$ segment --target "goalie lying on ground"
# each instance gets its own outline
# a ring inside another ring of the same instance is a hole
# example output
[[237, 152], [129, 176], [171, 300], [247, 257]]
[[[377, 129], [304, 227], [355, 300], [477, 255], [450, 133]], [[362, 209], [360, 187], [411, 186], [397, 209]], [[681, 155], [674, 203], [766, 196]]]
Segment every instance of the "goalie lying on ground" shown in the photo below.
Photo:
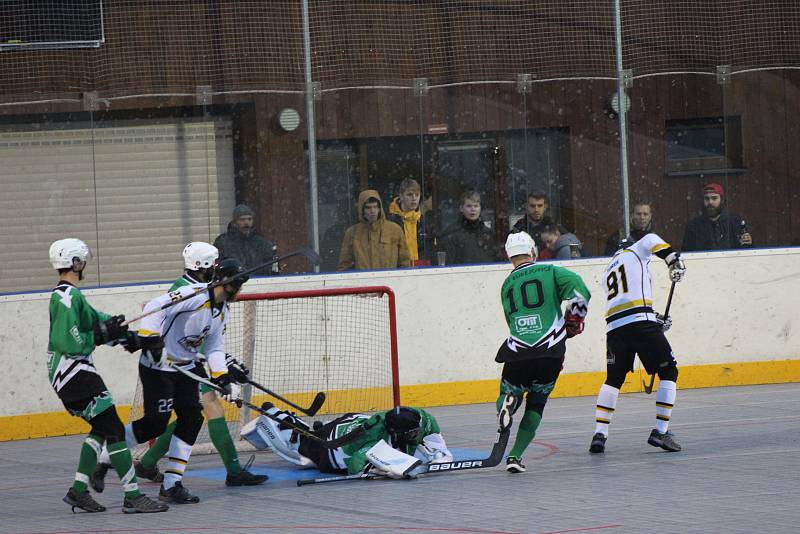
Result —
[[353, 474], [368, 471], [375, 474], [399, 478], [410, 473], [420, 461], [413, 457], [417, 452], [427, 463], [451, 462], [453, 458], [442, 436], [437, 422], [431, 414], [419, 408], [401, 407], [372, 415], [349, 413], [324, 424], [316, 422], [313, 430], [302, 420], [288, 412], [278, 410], [270, 403], [264, 403], [263, 408], [281, 418], [307, 428], [322, 439], [334, 439], [345, 435], [362, 426], [366, 428], [366, 432], [340, 448], [327, 449], [278, 422], [261, 415], [244, 426], [241, 431], [241, 436], [258, 449], [271, 448], [277, 455], [290, 462], [303, 467], [316, 466], [322, 473]]

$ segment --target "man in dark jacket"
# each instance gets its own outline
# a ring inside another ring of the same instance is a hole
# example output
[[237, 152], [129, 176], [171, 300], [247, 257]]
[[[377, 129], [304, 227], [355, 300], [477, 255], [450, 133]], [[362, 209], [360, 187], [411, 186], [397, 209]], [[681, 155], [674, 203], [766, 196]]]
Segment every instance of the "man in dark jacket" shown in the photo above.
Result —
[[728, 249], [735, 249], [752, 247], [753, 241], [745, 222], [742, 218], [724, 209], [724, 189], [720, 184], [710, 183], [703, 187], [703, 214], [693, 219], [686, 225], [681, 251], [723, 250]]
[[[228, 225], [227, 232], [219, 235], [214, 242], [214, 246], [219, 250], [220, 260], [231, 257], [238, 259], [246, 270], [259, 266], [277, 257], [277, 247], [253, 228], [254, 218], [254, 212], [246, 204], [239, 204], [233, 211], [232, 221]], [[279, 274], [279, 265], [275, 263], [253, 272], [255, 276], [274, 275]]]
[[652, 207], [650, 203], [642, 201], [635, 203], [631, 214], [630, 227], [630, 235], [626, 237], [624, 228], [619, 229], [608, 237], [605, 248], [605, 256], [613, 256], [615, 252], [619, 249], [619, 244], [623, 239], [627, 239], [633, 242], [640, 240], [644, 235], [655, 232], [652, 222]]
[[552, 257], [551, 253], [544, 244], [541, 237], [541, 232], [544, 227], [549, 226], [556, 225], [562, 234], [566, 234], [570, 232], [562, 225], [557, 223], [548, 215], [546, 215], [549, 205], [547, 194], [542, 191], [534, 191], [528, 195], [526, 206], [526, 215], [515, 222], [513, 232], [525, 231], [533, 238], [540, 253], [539, 259], [547, 259]]
[[480, 193], [473, 191], [466, 191], [461, 198], [459, 223], [444, 231], [440, 242], [446, 253], [445, 264], [450, 265], [497, 262], [501, 260], [499, 247], [495, 240], [494, 232], [488, 227], [480, 217], [481, 209]]

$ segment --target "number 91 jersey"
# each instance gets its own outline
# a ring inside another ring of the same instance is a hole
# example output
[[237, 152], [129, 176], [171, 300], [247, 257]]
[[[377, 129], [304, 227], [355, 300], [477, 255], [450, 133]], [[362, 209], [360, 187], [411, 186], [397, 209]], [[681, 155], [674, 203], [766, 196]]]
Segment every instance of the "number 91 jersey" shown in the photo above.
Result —
[[629, 247], [616, 252], [604, 272], [604, 287], [607, 298], [606, 319], [608, 332], [627, 324], [640, 321], [656, 322], [652, 298], [652, 284], [649, 264], [653, 255], [665, 259], [673, 253], [672, 247], [656, 234], [650, 232]]

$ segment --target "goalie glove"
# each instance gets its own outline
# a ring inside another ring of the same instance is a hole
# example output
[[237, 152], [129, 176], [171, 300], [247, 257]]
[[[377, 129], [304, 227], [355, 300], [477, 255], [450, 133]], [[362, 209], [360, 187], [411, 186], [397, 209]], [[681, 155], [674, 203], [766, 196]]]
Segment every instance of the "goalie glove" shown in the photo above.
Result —
[[663, 332], [667, 332], [671, 328], [672, 320], [669, 316], [665, 316], [661, 314], [656, 312], [655, 314], [657, 322], [660, 324]]
[[240, 362], [232, 354], [225, 354], [225, 363], [233, 381], [241, 384], [245, 384], [249, 382], [248, 376], [250, 372], [244, 363]]
[[578, 335], [582, 333], [584, 329], [584, 318], [574, 314], [567, 312], [565, 316], [565, 325], [567, 334], [567, 338], [571, 338]]
[[668, 264], [670, 279], [674, 282], [680, 282], [683, 278], [685, 274], [686, 268], [685, 264], [678, 254], [676, 252], [674, 259], [670, 262]]

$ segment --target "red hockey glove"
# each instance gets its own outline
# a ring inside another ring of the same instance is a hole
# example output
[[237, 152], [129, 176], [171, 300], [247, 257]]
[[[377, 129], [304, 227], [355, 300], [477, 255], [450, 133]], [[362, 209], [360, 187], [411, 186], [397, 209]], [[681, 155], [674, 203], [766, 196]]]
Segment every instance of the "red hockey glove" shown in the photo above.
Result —
[[584, 318], [574, 314], [567, 312], [565, 316], [566, 329], [568, 338], [571, 338], [582, 333], [584, 329]]

